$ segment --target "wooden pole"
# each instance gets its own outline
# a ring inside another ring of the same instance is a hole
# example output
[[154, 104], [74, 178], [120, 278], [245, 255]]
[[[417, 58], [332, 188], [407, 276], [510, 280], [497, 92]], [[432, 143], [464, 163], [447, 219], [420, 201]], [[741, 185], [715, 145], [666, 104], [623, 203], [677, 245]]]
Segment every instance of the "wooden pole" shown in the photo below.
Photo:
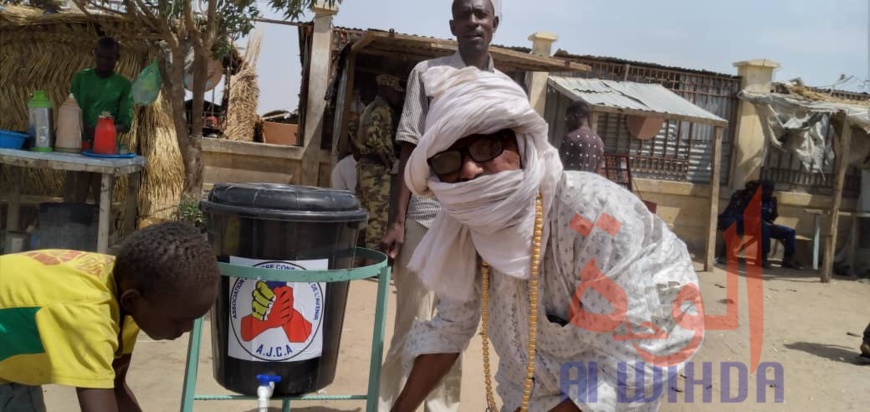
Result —
[[135, 172], [128, 175], [127, 182], [127, 191], [125, 209], [125, 218], [126, 232], [121, 236], [125, 237], [130, 235], [135, 232], [138, 225], [138, 201], [141, 172]]
[[591, 130], [595, 133], [597, 133], [598, 129], [598, 125], [600, 116], [600, 113], [596, 111], [593, 111], [590, 116], [590, 126]]
[[114, 180], [114, 176], [108, 172], [101, 175], [100, 197], [98, 225], [98, 239], [97, 252], [104, 254], [108, 253], [109, 243], [109, 237], [111, 233], [111, 218], [110, 216], [112, 204], [112, 192]]
[[9, 172], [10, 187], [8, 187], [8, 202], [7, 206], [6, 239], [5, 253], [11, 253], [15, 252], [12, 248], [12, 242], [9, 234], [19, 231], [20, 217], [21, 190], [22, 186], [20, 180], [24, 174], [24, 168], [11, 165], [8, 165], [7, 169]]
[[[342, 142], [342, 137], [345, 136], [348, 129], [349, 119], [349, 106], [352, 101], [356, 78], [355, 77], [357, 53], [353, 52], [349, 56], [346, 68], [345, 95], [340, 108], [336, 108], [336, 110], [341, 110], [342, 114], [340, 133], [334, 138], [333, 152], [335, 155], [339, 154], [339, 148]], [[348, 141], [344, 144], [353, 144], [353, 142]], [[336, 156], [335, 156], [335, 161], [341, 160]]]
[[712, 271], [715, 257], [716, 238], [717, 230], [717, 220], [719, 212], [719, 202], [721, 169], [721, 162], [722, 140], [724, 128], [716, 126], [712, 157], [712, 172], [710, 185], [711, 189], [710, 212], [708, 227], [708, 233], [704, 269], [706, 271]]
[[323, 120], [327, 107], [327, 103], [324, 97], [327, 91], [330, 74], [332, 50], [332, 17], [335, 12], [327, 11], [316, 11], [315, 15], [309, 59], [307, 102], [305, 108], [305, 116], [302, 164], [302, 174], [299, 185], [316, 186], [320, 185], [321, 156], [322, 152], [321, 145], [322, 132], [324, 128]]
[[842, 201], [842, 193], [844, 185], [846, 169], [848, 168], [847, 156], [851, 143], [852, 131], [848, 118], [843, 114], [843, 130], [842, 135], [839, 139], [835, 139], [835, 152], [837, 164], [837, 169], [835, 177], [830, 227], [830, 241], [826, 242], [825, 246], [824, 265], [821, 277], [821, 283], [829, 283], [832, 277], [833, 271], [834, 254], [838, 235], [839, 211]]

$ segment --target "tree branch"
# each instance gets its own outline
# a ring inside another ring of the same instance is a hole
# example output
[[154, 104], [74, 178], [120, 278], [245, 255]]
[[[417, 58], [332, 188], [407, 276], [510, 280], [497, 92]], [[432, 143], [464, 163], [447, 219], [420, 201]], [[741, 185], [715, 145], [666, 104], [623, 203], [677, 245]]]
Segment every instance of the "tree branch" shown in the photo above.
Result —
[[211, 49], [211, 46], [215, 39], [217, 30], [216, 7], [217, 0], [208, 0], [207, 22], [208, 26], [208, 33], [207, 40], [209, 44], [209, 49]]
[[185, 0], [182, 12], [185, 30], [188, 39], [189, 37], [193, 43], [193, 46], [198, 49], [203, 47], [201, 37], [194, 18], [191, 3]]
[[135, 7], [132, 7], [134, 13], [138, 14], [138, 20], [144, 23], [152, 29], [162, 34], [167, 30], [168, 18], [160, 19], [152, 12], [150, 7], [141, 0], [125, 0], [125, 7], [130, 10], [133, 2], [135, 2]]

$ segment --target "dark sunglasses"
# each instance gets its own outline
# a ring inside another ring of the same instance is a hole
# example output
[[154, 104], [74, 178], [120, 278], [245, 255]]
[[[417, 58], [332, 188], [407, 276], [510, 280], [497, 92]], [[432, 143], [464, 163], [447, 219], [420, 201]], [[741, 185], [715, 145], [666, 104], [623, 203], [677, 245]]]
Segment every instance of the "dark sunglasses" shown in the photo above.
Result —
[[504, 142], [506, 138], [514, 136], [512, 132], [506, 131], [501, 131], [496, 134], [478, 140], [464, 148], [452, 149], [441, 152], [428, 159], [428, 163], [434, 173], [439, 176], [455, 173], [461, 170], [466, 155], [478, 163], [482, 163], [490, 161], [501, 155], [504, 151]]

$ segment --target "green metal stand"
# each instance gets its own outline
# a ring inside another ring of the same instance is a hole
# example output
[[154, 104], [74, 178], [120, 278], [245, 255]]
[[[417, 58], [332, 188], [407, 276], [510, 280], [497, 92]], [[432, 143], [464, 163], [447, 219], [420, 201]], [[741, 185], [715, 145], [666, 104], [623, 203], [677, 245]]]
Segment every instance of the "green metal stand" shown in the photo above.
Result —
[[[276, 397], [271, 399], [282, 401], [282, 411], [290, 412], [290, 401], [310, 401], [366, 400], [366, 412], [374, 412], [377, 408], [379, 385], [385, 328], [385, 321], [391, 272], [386, 254], [363, 248], [356, 248], [356, 257], [376, 262], [375, 264], [358, 268], [320, 271], [290, 271], [249, 267], [219, 263], [222, 276], [260, 280], [288, 282], [341, 282], [378, 277], [378, 286], [376, 307], [371, 349], [370, 372], [366, 395], [307, 395], [295, 397]], [[194, 401], [256, 400], [256, 397], [240, 395], [201, 395], [195, 393], [198, 371], [203, 322], [201, 318], [196, 320], [190, 334], [181, 407], [181, 412], [192, 412]]]

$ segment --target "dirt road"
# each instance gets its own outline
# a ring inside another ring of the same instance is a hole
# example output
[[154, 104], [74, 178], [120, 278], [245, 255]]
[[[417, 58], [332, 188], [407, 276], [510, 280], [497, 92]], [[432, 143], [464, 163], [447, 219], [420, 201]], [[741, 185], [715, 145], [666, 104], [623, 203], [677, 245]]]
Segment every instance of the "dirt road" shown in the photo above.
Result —
[[[857, 348], [861, 340], [859, 336], [870, 321], [870, 285], [844, 279], [836, 279], [830, 284], [821, 284], [817, 275], [808, 269], [802, 272], [772, 269], [764, 274], [763, 291], [764, 331], [761, 361], [782, 365], [779, 383], [757, 382], [758, 375], [748, 375], [740, 385], [737, 365], [731, 366], [731, 382], [726, 386], [721, 378], [722, 365], [726, 362], [748, 365], [750, 361], [747, 293], [745, 278], [740, 276], [737, 301], [740, 326], [734, 331], [707, 331], [705, 342], [690, 367], [698, 384], [686, 385], [686, 372], [676, 378], [676, 390], [666, 388], [665, 398], [672, 396], [676, 398], [673, 403], [666, 399], [660, 411], [791, 411], [863, 411], [870, 405], [870, 366], [856, 363]], [[187, 336], [172, 342], [155, 342], [142, 335], [138, 341], [128, 381], [146, 411], [175, 411], [179, 408], [187, 347]], [[358, 280], [352, 285], [343, 334], [340, 361], [335, 382], [324, 390], [328, 394], [364, 394], [369, 368], [369, 347], [376, 283]], [[480, 338], [476, 337], [465, 356], [462, 394], [462, 411], [485, 411]], [[699, 274], [707, 315], [725, 315], [727, 304], [725, 271], [720, 267], [713, 272]], [[203, 346], [197, 392], [203, 394], [227, 394], [212, 378], [210, 333], [207, 325]], [[48, 411], [78, 411], [74, 389], [51, 386], [45, 388]], [[359, 401], [295, 402], [292, 410], [307, 411], [355, 411], [364, 409], [364, 403]], [[252, 401], [196, 402], [195, 411], [251, 411], [257, 404]], [[391, 334], [394, 305], [391, 299], [387, 330], [387, 343]], [[745, 400], [728, 404], [728, 396], [739, 399], [741, 388], [746, 392]], [[767, 369], [767, 378], [775, 381], [774, 369]], [[776, 403], [777, 391], [781, 391], [782, 403]], [[705, 376], [705, 362], [709, 362], [710, 373]], [[705, 403], [705, 386], [710, 401]], [[725, 385], [731, 394], [723, 394]]]

